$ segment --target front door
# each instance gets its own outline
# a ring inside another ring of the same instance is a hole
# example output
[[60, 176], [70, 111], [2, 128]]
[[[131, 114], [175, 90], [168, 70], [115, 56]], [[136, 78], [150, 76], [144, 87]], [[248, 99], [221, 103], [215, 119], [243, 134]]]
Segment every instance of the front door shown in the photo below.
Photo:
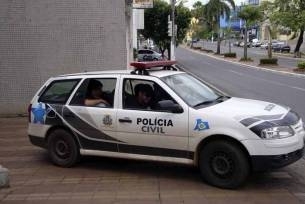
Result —
[[[119, 144], [119, 152], [130, 153], [153, 156], [160, 156], [182, 158], [189, 158], [190, 156], [188, 151], [188, 107], [175, 96], [172, 96], [173, 92], [169, 93], [168, 87], [159, 80], [143, 76], [141, 80], [132, 77], [122, 78], [122, 92], [121, 105], [122, 109], [119, 109], [117, 115], [117, 129], [118, 131], [117, 138], [125, 143]], [[178, 113], [174, 113], [169, 110], [159, 110], [158, 105], [160, 101], [172, 101], [177, 105], [181, 106], [184, 112]], [[143, 104], [139, 98], [141, 94], [145, 101], [150, 98], [149, 104]], [[144, 93], [145, 91], [152, 93]]]

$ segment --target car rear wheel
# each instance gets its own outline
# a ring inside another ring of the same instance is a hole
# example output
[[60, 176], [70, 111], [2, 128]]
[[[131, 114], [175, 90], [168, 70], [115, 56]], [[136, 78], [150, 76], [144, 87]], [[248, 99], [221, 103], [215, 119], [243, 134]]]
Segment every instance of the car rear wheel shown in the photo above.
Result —
[[212, 141], [206, 145], [202, 148], [199, 157], [199, 166], [202, 176], [206, 181], [212, 185], [223, 188], [227, 188], [232, 189], [236, 188], [242, 185], [245, 181], [249, 175], [250, 169], [249, 163], [245, 154], [238, 145], [227, 141]]
[[56, 165], [64, 167], [70, 167], [77, 163], [78, 162], [80, 157], [79, 148], [76, 142], [72, 136], [71, 134], [66, 131], [61, 129], [58, 129], [50, 133], [47, 144], [48, 152], [52, 162]]

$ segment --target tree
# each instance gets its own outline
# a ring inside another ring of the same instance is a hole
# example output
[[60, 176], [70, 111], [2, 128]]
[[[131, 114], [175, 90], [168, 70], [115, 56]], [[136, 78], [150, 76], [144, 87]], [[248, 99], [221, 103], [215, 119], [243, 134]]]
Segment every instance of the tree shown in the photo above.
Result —
[[272, 49], [271, 47], [272, 43], [272, 39], [276, 38], [277, 33], [277, 29], [276, 24], [275, 24], [270, 21], [271, 17], [275, 11], [275, 6], [273, 2], [267, 1], [263, 1], [260, 6], [259, 5], [262, 15], [262, 21], [264, 26], [265, 26], [269, 36], [268, 51], [268, 58], [271, 59], [272, 57]]
[[305, 27], [305, 1], [303, 0], [275, 0], [273, 5], [274, 5], [275, 10], [271, 15], [270, 19], [272, 23], [286, 27], [290, 28], [293, 31], [299, 34], [299, 38], [298, 39], [297, 44], [294, 50], [295, 56], [300, 56], [300, 48], [303, 42], [304, 33]]
[[[166, 2], [161, 0], [154, 0], [154, 7], [149, 9], [145, 9], [144, 20], [144, 30], [141, 31], [141, 34], [146, 38], [151, 38], [155, 43], [158, 47], [163, 56], [166, 49], [170, 50], [170, 42], [171, 38], [168, 35], [168, 17], [171, 13], [171, 9], [170, 5]], [[176, 39], [177, 44], [182, 42], [186, 34], [187, 29], [189, 25], [191, 14], [188, 8], [184, 7], [182, 1], [176, 8], [176, 15], [175, 13], [177, 28], [177, 41]]]
[[238, 13], [238, 17], [244, 20], [245, 23], [244, 28], [245, 28], [244, 33], [244, 59], [247, 60], [247, 45], [248, 39], [247, 41], [248, 32], [248, 28], [255, 25], [262, 20], [262, 15], [259, 7], [255, 6], [248, 5], [242, 8], [242, 10]]
[[176, 8], [175, 19], [177, 26], [176, 47], [177, 46], [182, 42], [186, 35], [188, 29], [190, 25], [191, 18], [191, 14], [190, 10], [186, 7], [185, 8], [182, 2], [180, 2], [180, 3]]
[[216, 24], [217, 31], [218, 35], [217, 42], [217, 54], [220, 54], [220, 17], [222, 16], [226, 16], [224, 17], [229, 18], [231, 10], [231, 8], [235, 10], [235, 5], [234, 0], [209, 0], [209, 1], [206, 5], [206, 15], [207, 19], [211, 22], [212, 26], [215, 24]]
[[204, 17], [205, 9], [205, 5], [204, 5], [199, 1], [195, 2], [193, 5], [193, 9], [191, 10], [192, 16], [193, 17], [197, 19], [200, 19]]
[[144, 15], [144, 30], [141, 31], [141, 33], [146, 39], [151, 38], [155, 43], [158, 47], [163, 57], [165, 51], [169, 46], [170, 48], [170, 38], [168, 35], [168, 16], [170, 13], [170, 8], [169, 4], [165, 2], [160, 0], [156, 0], [155, 2], [154, 0], [154, 7], [150, 9], [146, 9]]

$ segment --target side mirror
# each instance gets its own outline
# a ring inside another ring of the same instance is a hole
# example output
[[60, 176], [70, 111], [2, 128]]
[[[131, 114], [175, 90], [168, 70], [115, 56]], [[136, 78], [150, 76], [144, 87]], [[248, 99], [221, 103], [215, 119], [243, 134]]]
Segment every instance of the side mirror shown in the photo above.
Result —
[[161, 110], [162, 111], [168, 111], [174, 113], [183, 113], [183, 109], [180, 105], [176, 104], [171, 100], [162, 100], [157, 103], [157, 109]]

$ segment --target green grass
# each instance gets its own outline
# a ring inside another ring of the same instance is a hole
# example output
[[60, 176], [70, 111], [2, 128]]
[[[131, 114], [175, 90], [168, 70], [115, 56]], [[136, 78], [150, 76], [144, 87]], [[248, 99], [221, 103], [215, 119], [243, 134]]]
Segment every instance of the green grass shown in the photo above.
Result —
[[296, 66], [300, 69], [304, 69], [305, 71], [305, 61], [301, 61], [297, 63], [299, 64]]

